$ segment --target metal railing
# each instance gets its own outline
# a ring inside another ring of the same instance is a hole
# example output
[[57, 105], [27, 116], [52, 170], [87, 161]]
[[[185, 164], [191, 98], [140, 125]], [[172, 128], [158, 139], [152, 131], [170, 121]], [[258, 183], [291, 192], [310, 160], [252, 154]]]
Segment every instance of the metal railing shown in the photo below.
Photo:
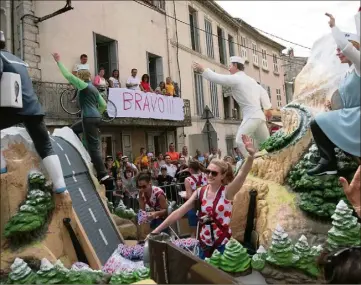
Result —
[[[71, 92], [75, 92], [75, 89], [70, 84], [38, 81], [34, 81], [33, 84], [34, 90], [38, 97], [46, 114], [46, 123], [53, 125], [57, 125], [61, 126], [71, 124], [78, 117], [70, 115], [63, 110], [60, 103], [60, 97], [63, 92], [67, 90]], [[115, 126], [118, 125], [123, 126], [127, 125], [150, 126], [157, 126], [182, 127], [191, 126], [191, 118], [190, 101], [186, 99], [183, 99], [184, 103], [184, 120], [182, 121], [161, 120], [155, 119], [131, 118], [116, 118], [111, 122], [106, 124]]]

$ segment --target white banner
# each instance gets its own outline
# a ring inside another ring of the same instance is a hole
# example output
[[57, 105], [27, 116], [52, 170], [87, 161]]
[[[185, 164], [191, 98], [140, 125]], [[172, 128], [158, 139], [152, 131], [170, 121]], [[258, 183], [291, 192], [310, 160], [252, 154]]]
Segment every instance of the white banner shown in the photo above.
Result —
[[[145, 93], [141, 91], [137, 91], [124, 88], [109, 88], [109, 97], [108, 99], [114, 103], [117, 109], [116, 117], [148, 118], [166, 120], [171, 120], [180, 121], [184, 120], [184, 101], [180, 98], [174, 98], [170, 96], [166, 96], [153, 93]], [[108, 112], [110, 116], [115, 116], [109, 108]]]

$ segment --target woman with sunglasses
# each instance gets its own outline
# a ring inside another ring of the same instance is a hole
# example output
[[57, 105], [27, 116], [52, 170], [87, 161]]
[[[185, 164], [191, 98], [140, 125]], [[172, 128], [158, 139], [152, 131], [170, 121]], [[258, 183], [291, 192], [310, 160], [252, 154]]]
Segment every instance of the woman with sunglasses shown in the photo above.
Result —
[[249, 136], [243, 135], [242, 139], [249, 156], [237, 176], [233, 180], [233, 171], [231, 165], [221, 160], [213, 159], [210, 163], [206, 170], [208, 184], [194, 191], [190, 199], [178, 209], [168, 216], [166, 220], [151, 233], [156, 235], [179, 220], [199, 203], [198, 211], [198, 218], [199, 224], [197, 236], [199, 243], [199, 257], [203, 259], [211, 256], [215, 249], [223, 253], [226, 244], [231, 236], [231, 232], [230, 225], [232, 209], [232, 201], [241, 188], [252, 166], [255, 152], [255, 148]]
[[[150, 228], [154, 230], [156, 228], [163, 222], [167, 214], [167, 202], [166, 197], [164, 192], [160, 187], [152, 186], [151, 181], [151, 173], [147, 172], [141, 172], [137, 178], [137, 186], [139, 190], [139, 206], [141, 210], [146, 211], [146, 205], [153, 211], [148, 215], [148, 219], [150, 222]], [[162, 231], [168, 233], [167, 228]]]

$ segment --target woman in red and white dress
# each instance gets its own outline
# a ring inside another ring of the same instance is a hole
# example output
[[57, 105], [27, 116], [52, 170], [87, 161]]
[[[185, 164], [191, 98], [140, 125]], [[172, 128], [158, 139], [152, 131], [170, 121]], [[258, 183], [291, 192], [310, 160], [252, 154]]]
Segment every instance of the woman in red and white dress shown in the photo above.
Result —
[[231, 236], [231, 232], [230, 225], [232, 209], [232, 201], [237, 193], [241, 188], [252, 166], [255, 152], [255, 148], [250, 138], [246, 135], [242, 135], [242, 139], [246, 149], [249, 154], [246, 161], [237, 175], [233, 180], [233, 173], [232, 166], [226, 162], [214, 159], [210, 163], [206, 171], [207, 175], [208, 185], [202, 187], [195, 191], [188, 201], [166, 218], [164, 222], [153, 231], [152, 234], [157, 234], [171, 225], [181, 218], [190, 210], [195, 207], [196, 201], [198, 199], [201, 205], [198, 212], [199, 226], [198, 240], [200, 244], [199, 249], [199, 256], [202, 260], [206, 257], [210, 257], [215, 249], [223, 253], [226, 244]]
[[[186, 193], [185, 199], [187, 200], [190, 199], [194, 192], [195, 191], [199, 188], [204, 186], [207, 185], [207, 177], [205, 173], [205, 169], [203, 165], [197, 161], [193, 161], [189, 163], [188, 170], [190, 172], [191, 176], [187, 177], [184, 182]], [[196, 210], [193, 208], [187, 213], [189, 226], [191, 229], [191, 236], [194, 237], [196, 236], [196, 230], [198, 221], [197, 214]]]

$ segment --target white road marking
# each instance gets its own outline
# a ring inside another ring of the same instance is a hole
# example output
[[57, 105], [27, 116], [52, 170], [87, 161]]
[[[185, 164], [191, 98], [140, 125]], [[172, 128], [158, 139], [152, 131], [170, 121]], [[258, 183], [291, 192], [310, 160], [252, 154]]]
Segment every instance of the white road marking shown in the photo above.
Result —
[[50, 139], [55, 142], [55, 138], [54, 140], [50, 135]]
[[69, 165], [70, 167], [71, 165], [71, 163], [66, 153], [65, 156]]
[[88, 208], [89, 211], [91, 216], [92, 216], [92, 217], [94, 221], [95, 224], [97, 221], [94, 214], [91, 209], [92, 208]]
[[99, 232], [106, 246], [107, 244], [108, 246], [108, 243], [101, 229], [99, 229]]
[[59, 143], [57, 143], [57, 145], [63, 152], [64, 150], [63, 149]]
[[82, 197], [85, 202], [87, 201], [85, 196], [81, 188], [78, 188], [79, 191]]
[[72, 171], [73, 175], [73, 178], [74, 182], [77, 182], [77, 180], [75, 176], [75, 171]]

